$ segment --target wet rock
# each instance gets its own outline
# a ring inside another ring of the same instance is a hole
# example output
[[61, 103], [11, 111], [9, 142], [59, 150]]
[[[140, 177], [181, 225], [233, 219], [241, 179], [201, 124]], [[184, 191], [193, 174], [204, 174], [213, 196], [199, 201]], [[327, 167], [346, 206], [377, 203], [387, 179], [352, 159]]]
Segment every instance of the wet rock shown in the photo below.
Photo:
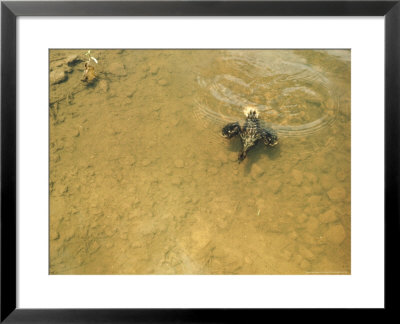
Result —
[[336, 244], [341, 244], [344, 240], [346, 236], [346, 233], [344, 228], [343, 225], [339, 224], [335, 225], [331, 225], [325, 234], [326, 239], [331, 243]]
[[131, 89], [126, 92], [126, 97], [130, 98], [136, 93], [137, 89]]
[[180, 159], [176, 160], [175, 160], [174, 164], [176, 168], [183, 168], [184, 166], [184, 161]]
[[144, 166], [145, 167], [150, 165], [151, 164], [151, 160], [147, 159], [146, 159], [142, 161], [142, 166]]
[[300, 223], [304, 223], [307, 219], [308, 218], [305, 214], [301, 214], [297, 216], [296, 219], [297, 223], [302, 224]]
[[307, 222], [306, 225], [307, 229], [309, 232], [313, 232], [317, 229], [319, 225], [319, 221], [314, 217], [310, 217]]
[[191, 238], [196, 250], [198, 250], [204, 248], [209, 245], [209, 244], [211, 240], [211, 234], [208, 228], [204, 226], [200, 226], [200, 228], [195, 228], [192, 233]]
[[[106, 227], [105, 231], [105, 235], [108, 237], [113, 236], [117, 231], [117, 229], [109, 226], [107, 227]], [[107, 217], [109, 217], [108, 215]]]
[[315, 258], [313, 257], [315, 257], [313, 253], [305, 247], [304, 246], [300, 246], [302, 247], [299, 247], [299, 252], [302, 257], [308, 260], [311, 260]]
[[114, 246], [114, 242], [110, 241], [106, 241], [104, 247], [107, 249], [109, 249], [113, 247]]
[[238, 160], [238, 154], [234, 152], [230, 152], [229, 155], [229, 160], [233, 162], [237, 162]]
[[215, 160], [213, 164], [214, 166], [218, 168], [222, 166], [223, 163], [219, 160]]
[[263, 210], [267, 204], [266, 203], [264, 199], [259, 199], [256, 201], [256, 205], [259, 210]]
[[71, 55], [70, 55], [66, 58], [64, 62], [68, 65], [74, 65], [81, 61], [78, 56], [78, 55], [73, 54]]
[[56, 154], [52, 155], [52, 161], [55, 162], [59, 162], [61, 159], [61, 155], [59, 154]]
[[172, 184], [178, 186], [182, 184], [182, 179], [177, 177], [173, 177], [173, 179], [171, 181]]
[[315, 195], [311, 196], [308, 200], [308, 203], [311, 205], [315, 205], [319, 204], [321, 200], [321, 196]]
[[144, 72], [148, 72], [150, 70], [150, 66], [149, 65], [145, 65], [142, 67], [142, 71]]
[[70, 66], [64, 66], [63, 68], [65, 73], [71, 73], [73, 70], [74, 69]]
[[64, 61], [62, 60], [56, 60], [58, 61], [54, 61], [50, 63], [50, 71], [52, 71], [57, 68], [62, 66], [63, 64], [64, 66]]
[[302, 270], [309, 270], [311, 266], [310, 262], [304, 259], [300, 262], [300, 265], [299, 265]]
[[127, 159], [127, 164], [131, 166], [135, 164], [136, 163], [136, 159], [132, 156]]
[[166, 86], [170, 83], [165, 79], [160, 79], [158, 82], [159, 85], [164, 86]]
[[329, 173], [331, 170], [331, 164], [329, 162], [331, 161], [325, 161], [324, 164], [321, 165], [321, 171], [325, 173]]
[[324, 252], [325, 246], [323, 245], [314, 245], [310, 247], [310, 251], [315, 255], [318, 255]]
[[228, 158], [226, 154], [227, 153], [221, 152], [220, 152], [216, 155], [216, 159], [219, 161], [221, 161], [221, 163], [226, 163], [228, 162]]
[[212, 175], [216, 175], [218, 173], [218, 169], [216, 167], [212, 167], [208, 169], [208, 173]]
[[71, 240], [71, 239], [75, 237], [76, 233], [75, 234], [75, 230], [73, 226], [68, 226], [70, 227], [65, 227], [67, 228], [62, 231], [62, 237], [65, 242], [67, 242]]
[[109, 85], [107, 81], [105, 80], [100, 80], [98, 84], [98, 89], [102, 92], [107, 92], [109, 89]]
[[118, 62], [113, 62], [115, 63], [110, 64], [109, 69], [109, 73], [110, 73], [117, 76], [126, 76], [127, 74], [125, 68], [125, 67], [122, 63]]
[[340, 187], [336, 187], [328, 191], [328, 197], [333, 201], [338, 201], [343, 200], [346, 196], [346, 192], [344, 188]]
[[90, 246], [88, 252], [91, 254], [93, 254], [99, 250], [100, 246], [98, 242], [96, 241], [94, 241]]
[[159, 71], [159, 66], [154, 66], [154, 65], [150, 67], [150, 73], [153, 75], [157, 75]]
[[180, 121], [180, 120], [179, 116], [178, 118], [176, 118], [173, 120], [169, 122], [169, 127], [173, 127], [177, 126]]
[[263, 175], [265, 171], [263, 170], [265, 169], [261, 168], [258, 164], [254, 163], [253, 164], [251, 168], [251, 174], [252, 178], [256, 180], [257, 179]]
[[311, 194], [312, 192], [313, 194], [313, 190], [311, 186], [306, 186], [302, 187], [303, 189], [303, 193], [307, 196]]
[[312, 184], [318, 182], [318, 178], [315, 174], [308, 172], [305, 175], [306, 179]]
[[298, 234], [294, 231], [293, 231], [289, 233], [288, 237], [292, 240], [296, 240], [298, 236]]
[[302, 236], [302, 241], [307, 244], [313, 245], [317, 243], [316, 238], [312, 235], [308, 233], [304, 233]]
[[261, 189], [261, 188], [260, 188], [257, 187], [253, 188], [252, 192], [254, 197], [258, 197], [263, 196], [264, 191], [262, 190]]
[[284, 249], [286, 250], [281, 251], [281, 256], [284, 260], [288, 261], [290, 260], [292, 256], [292, 252], [288, 251], [290, 250]]
[[337, 218], [336, 214], [334, 210], [329, 210], [324, 213], [319, 215], [318, 217], [321, 223], [329, 223], [333, 222], [337, 220]]
[[294, 254], [293, 261], [294, 262], [297, 264], [300, 264], [303, 260], [302, 256], [299, 254], [295, 255]]
[[344, 181], [347, 177], [347, 176], [346, 172], [342, 171], [338, 171], [336, 175], [337, 179], [341, 181]]
[[295, 169], [293, 170], [292, 170], [291, 174], [292, 180], [291, 178], [291, 183], [296, 186], [300, 186], [302, 184], [303, 180], [303, 175], [301, 171]]
[[61, 68], [58, 68], [50, 72], [50, 83], [53, 84], [57, 84], [65, 81], [69, 78], [68, 77], [65, 71]]
[[230, 224], [229, 223], [230, 219], [226, 218], [228, 217], [219, 216], [214, 220], [219, 230], [223, 230], [227, 229]]
[[313, 183], [312, 189], [313, 193], [317, 195], [320, 195], [323, 190], [320, 184], [319, 183], [315, 183], [314, 185]]
[[320, 178], [320, 183], [322, 187], [324, 190], [328, 190], [332, 188], [334, 182], [332, 177], [327, 175], [322, 175]]
[[60, 233], [57, 231], [53, 229], [51, 229], [50, 232], [50, 240], [58, 240], [60, 237]]
[[265, 228], [265, 231], [273, 233], [281, 233], [282, 231], [282, 226], [280, 224], [274, 223], [268, 223], [263, 226], [263, 231]]

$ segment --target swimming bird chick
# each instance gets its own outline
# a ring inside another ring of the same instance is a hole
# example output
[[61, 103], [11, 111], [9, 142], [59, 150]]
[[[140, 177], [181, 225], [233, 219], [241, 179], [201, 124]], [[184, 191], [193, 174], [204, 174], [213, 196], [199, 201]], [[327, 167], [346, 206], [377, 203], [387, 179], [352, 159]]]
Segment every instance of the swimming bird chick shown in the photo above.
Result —
[[249, 149], [257, 144], [259, 140], [262, 140], [266, 146], [275, 146], [278, 142], [278, 138], [276, 134], [272, 129], [260, 126], [259, 114], [258, 111], [255, 107], [247, 106], [243, 111], [246, 117], [246, 120], [242, 128], [238, 122], [230, 123], [223, 127], [222, 131], [222, 135], [227, 138], [231, 138], [238, 135], [240, 136], [242, 144], [242, 149], [239, 154], [238, 159], [239, 163], [245, 159], [247, 155]]
[[89, 83], [91, 83], [95, 80], [97, 75], [96, 74], [94, 67], [90, 65], [86, 62], [85, 65], [84, 74], [81, 80], [82, 81]]

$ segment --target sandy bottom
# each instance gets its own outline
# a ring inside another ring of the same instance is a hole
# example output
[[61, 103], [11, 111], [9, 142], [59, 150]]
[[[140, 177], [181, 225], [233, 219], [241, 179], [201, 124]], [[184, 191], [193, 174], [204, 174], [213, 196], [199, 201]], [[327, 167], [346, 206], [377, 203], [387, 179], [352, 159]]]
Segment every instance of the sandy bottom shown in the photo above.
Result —
[[[346, 51], [142, 50], [94, 50], [90, 53], [99, 63], [91, 62], [97, 72], [93, 83], [82, 82], [86, 50], [50, 50], [50, 149], [50, 234], [50, 274], [350, 274], [350, 151], [350, 52]], [[244, 122], [243, 108], [249, 104], [258, 107], [260, 118], [277, 131], [280, 144], [268, 149], [261, 143], [250, 151], [247, 158], [239, 165], [237, 158], [241, 145], [240, 138], [228, 140], [221, 137], [221, 128], [228, 122]]]

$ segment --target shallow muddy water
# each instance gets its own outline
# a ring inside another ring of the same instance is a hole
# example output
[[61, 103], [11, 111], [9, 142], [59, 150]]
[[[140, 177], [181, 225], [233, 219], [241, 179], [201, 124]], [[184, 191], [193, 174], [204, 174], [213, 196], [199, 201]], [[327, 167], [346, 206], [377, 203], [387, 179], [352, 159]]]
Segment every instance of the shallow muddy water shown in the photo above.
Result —
[[[350, 202], [350, 50], [90, 50], [78, 50], [50, 50], [50, 140], [50, 217], [50, 274], [350, 274]], [[261, 122], [277, 132], [280, 144], [266, 148], [262, 142], [252, 149], [243, 163], [238, 163], [238, 154], [241, 148], [240, 138], [225, 139], [221, 135], [221, 127], [231, 122], [245, 123], [243, 109], [249, 105], [257, 108]], [[95, 57], [90, 62], [96, 73], [91, 83], [81, 81], [88, 56]]]

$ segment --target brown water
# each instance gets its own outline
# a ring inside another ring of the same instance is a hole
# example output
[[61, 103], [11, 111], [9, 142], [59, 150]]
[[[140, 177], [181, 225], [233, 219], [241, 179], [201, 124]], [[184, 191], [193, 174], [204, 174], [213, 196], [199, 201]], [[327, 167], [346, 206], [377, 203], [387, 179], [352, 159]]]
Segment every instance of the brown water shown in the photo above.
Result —
[[[91, 62], [97, 74], [93, 83], [81, 82], [86, 50], [50, 50], [50, 236], [50, 274], [337, 274], [350, 274], [350, 50], [90, 50], [99, 63]], [[226, 123], [234, 121], [244, 122], [243, 108], [248, 105], [257, 106], [261, 119], [278, 133], [280, 144], [269, 149], [260, 142], [240, 165], [237, 160], [241, 144], [239, 138], [229, 140], [221, 137], [221, 129]]]

